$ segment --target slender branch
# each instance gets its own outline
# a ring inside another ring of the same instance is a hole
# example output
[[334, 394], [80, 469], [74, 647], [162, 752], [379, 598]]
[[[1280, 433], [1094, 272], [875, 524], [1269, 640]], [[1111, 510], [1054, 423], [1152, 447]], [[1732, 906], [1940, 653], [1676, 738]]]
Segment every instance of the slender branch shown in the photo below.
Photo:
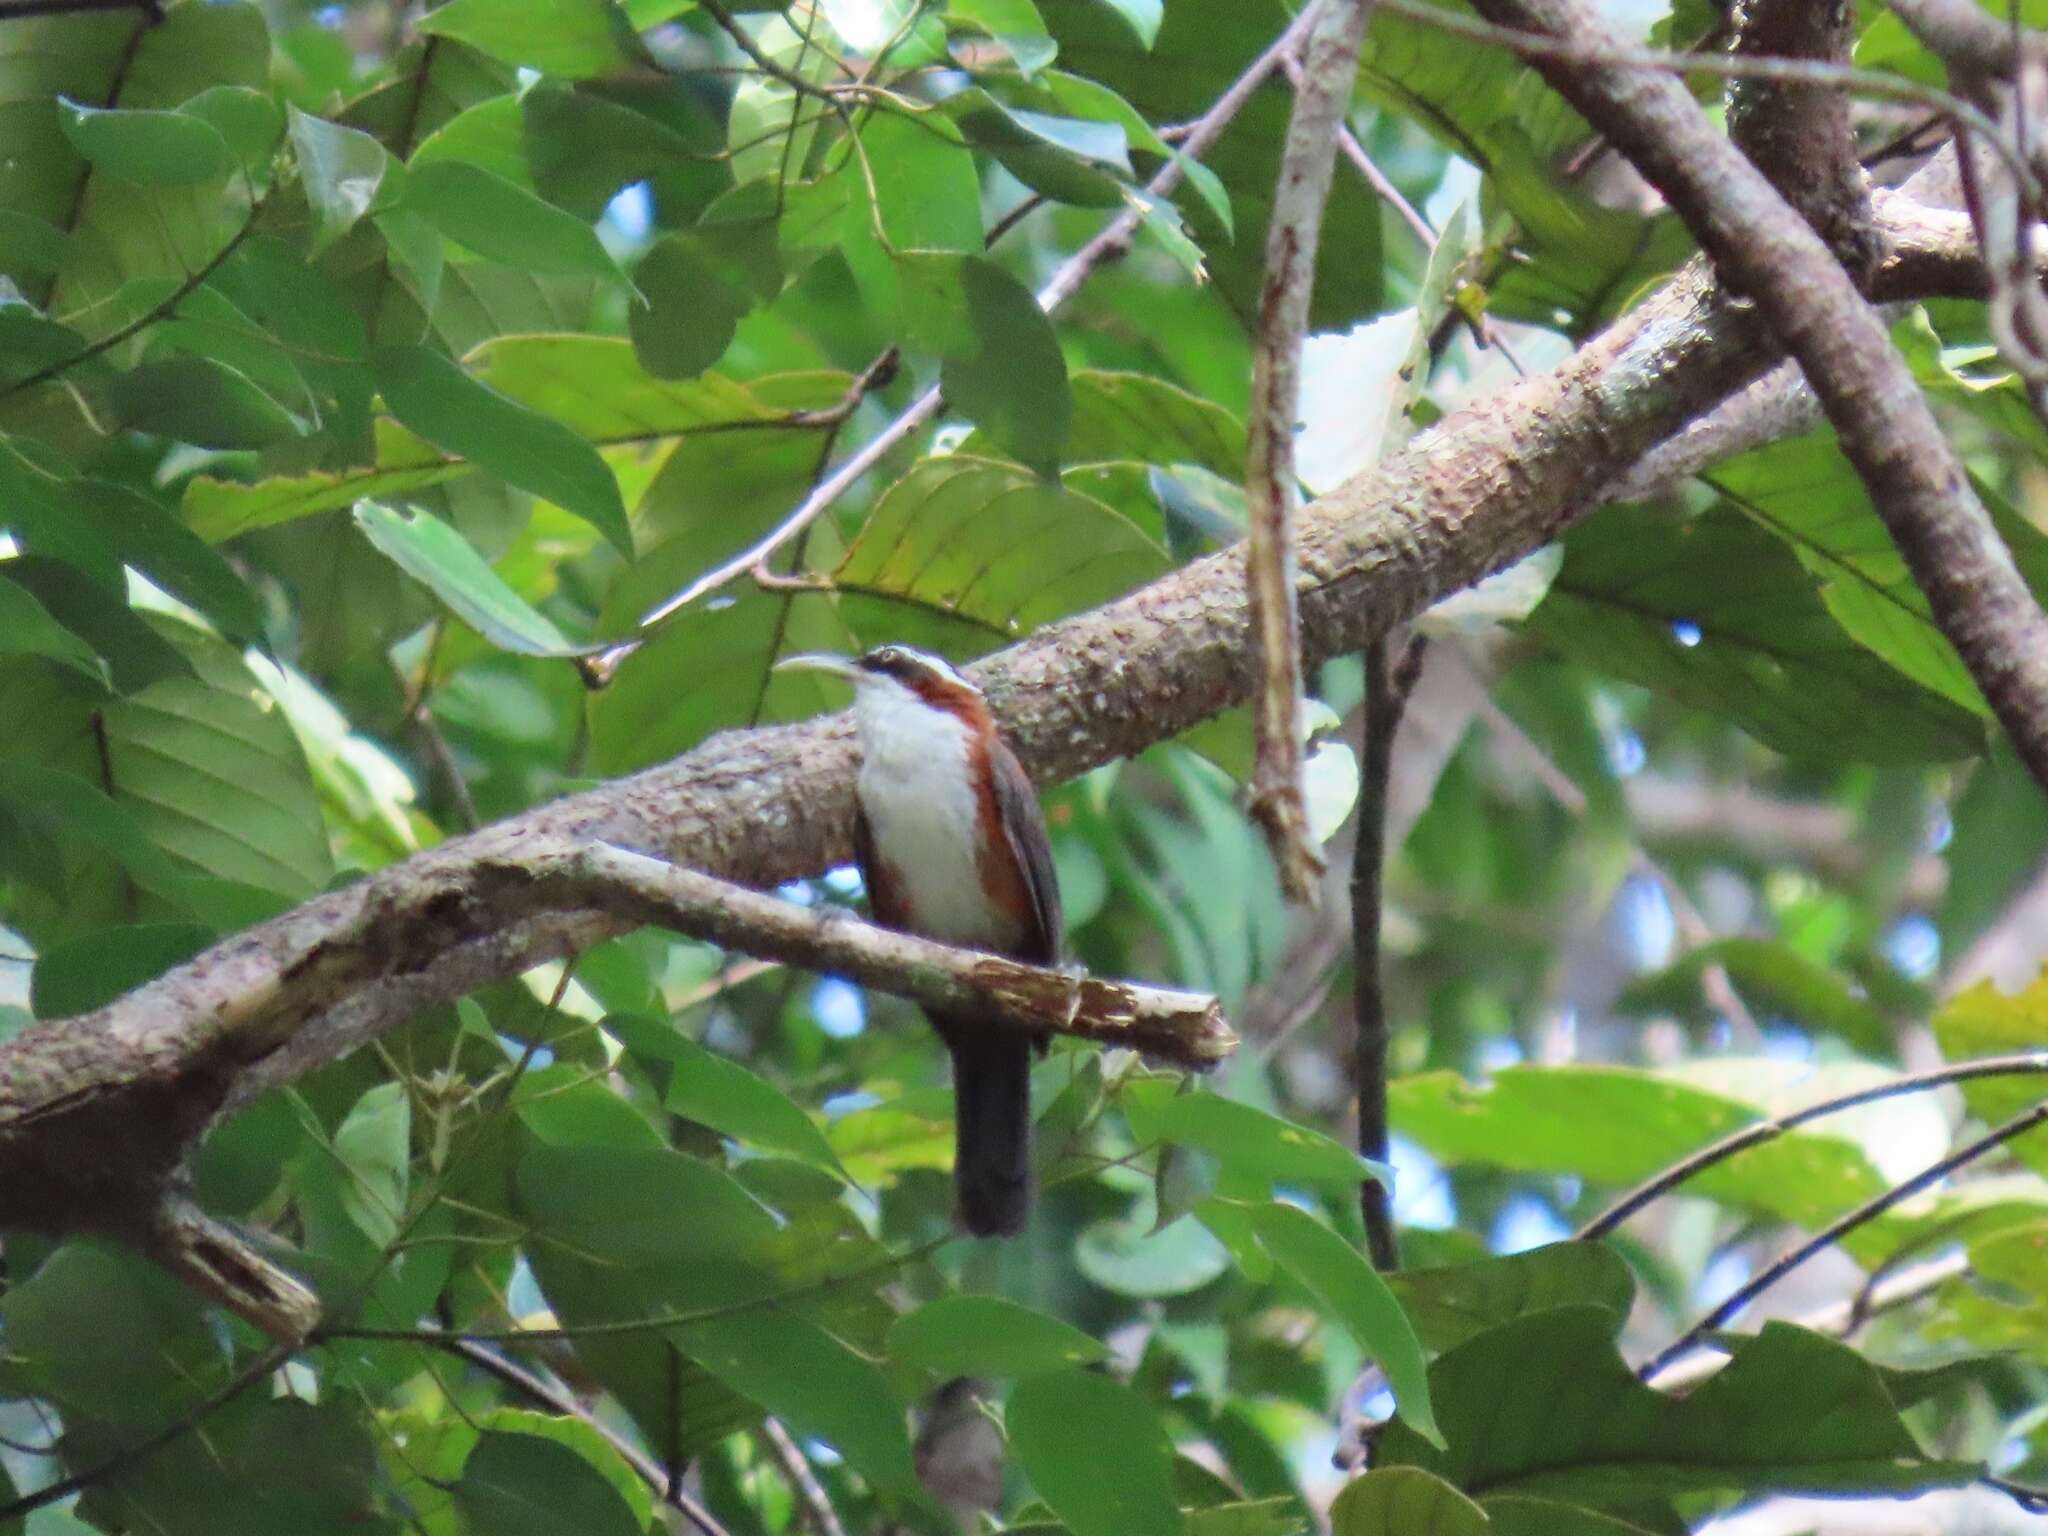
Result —
[[147, 328], [172, 315], [185, 298], [198, 289], [226, 263], [254, 231], [270, 194], [268, 190], [252, 204], [244, 222], [206, 262], [189, 274], [169, 294], [134, 319], [73, 353], [0, 388], [0, 401], [58, 377], [122, 344]]
[[[1841, 1300], [1792, 1320], [1796, 1326], [1838, 1338], [1848, 1338], [1875, 1317], [1918, 1301], [1969, 1271], [1967, 1254], [1945, 1254], [1888, 1277], [1853, 1298]], [[1646, 1385], [1682, 1395], [1725, 1368], [1729, 1357], [1710, 1350], [1701, 1350], [1671, 1364], [1646, 1379]]]
[[844, 1529], [825, 1491], [799, 1447], [779, 1420], [771, 1416], [761, 1424], [761, 1435], [796, 1497], [805, 1510], [817, 1536], [845, 1536]]
[[1131, 1048], [1199, 1071], [1228, 1058], [1238, 1043], [1213, 996], [1071, 974], [938, 943], [865, 923], [838, 909], [814, 910], [604, 843], [554, 850], [529, 848], [514, 865], [483, 871], [485, 884], [500, 884], [520, 902], [538, 894], [549, 905], [586, 907], [812, 970], [833, 972], [908, 998], [936, 1012], [972, 1009], [989, 1024], [1031, 1032], [1049, 1031]]
[[1873, 1221], [1915, 1195], [2012, 1140], [2048, 1122], [2048, 1100], [2043, 1100], [1933, 1163], [1901, 1183], [1853, 1209], [1808, 1240], [1771, 1262], [1639, 1368], [1639, 1375], [1647, 1380], [1700, 1344], [1708, 1334], [1721, 1327], [1771, 1286], [1854, 1230]]
[[1582, 1227], [1576, 1235], [1580, 1240], [1602, 1239], [1647, 1206], [1706, 1171], [1751, 1148], [1767, 1143], [1813, 1121], [1884, 1100], [1963, 1082], [2000, 1077], [2048, 1074], [2048, 1051], [1973, 1060], [1900, 1077], [1750, 1124], [1694, 1152], [1623, 1195]]
[[[1769, 331], [1799, 361], [1945, 637], [1950, 641], [2037, 781], [2048, 789], [2048, 617], [2042, 613], [1885, 329], [1828, 248], [1712, 125], [1682, 83], [1674, 77], [1547, 59], [1538, 65], [1553, 85], [1626, 154], [1687, 222], [1729, 285], [1752, 299]], [[1598, 49], [1610, 43], [1609, 29], [1587, 0], [1478, 0], [1481, 13]]]
[[1294, 448], [1299, 410], [1301, 355], [1313, 295], [1322, 222], [1335, 164], [1336, 138], [1351, 96], [1371, 0], [1321, 0], [1306, 40], [1268, 226], [1254, 355], [1246, 465], [1248, 610], [1259, 680], [1254, 699], [1255, 756], [1246, 811], [1265, 836], [1284, 892], [1293, 903], [1313, 904], [1324, 863], [1309, 831], [1304, 787], [1301, 730], [1302, 671], [1294, 519], [1299, 493]]
[[726, 1530], [709, 1511], [675, 1487], [663, 1468], [569, 1393], [485, 1346], [458, 1335], [422, 1330], [415, 1336], [421, 1342], [446, 1351], [496, 1379], [555, 1414], [575, 1420], [594, 1431], [659, 1498], [679, 1512], [705, 1536], [727, 1536]]
[[151, 23], [162, 20], [162, 0], [6, 0], [0, 6], [0, 22], [37, 17], [84, 13], [98, 13], [134, 10], [142, 12]]
[[[816, 485], [792, 513], [754, 545], [702, 575], [640, 617], [637, 636], [596, 656], [585, 669], [586, 679], [601, 685], [648, 635], [677, 612], [745, 574], [764, 568], [770, 558], [824, 515], [889, 454], [916, 435], [936, 417], [944, 401], [936, 385], [923, 392], [896, 419]], [[1161, 167], [1143, 189], [1146, 199], [1169, 195], [1184, 178], [1186, 162], [1206, 152], [1284, 58], [1297, 47], [1312, 11], [1296, 19], [1278, 41], [1247, 68], [1178, 142], [1181, 154]], [[1065, 262], [1036, 297], [1042, 311], [1055, 311], [1075, 294], [1100, 265], [1124, 255], [1144, 219], [1144, 206], [1136, 201]]]
[[[1389, 660], [1389, 640], [1378, 637], [1364, 651], [1366, 690], [1359, 763], [1360, 778], [1351, 882], [1355, 1041], [1354, 1074], [1357, 1084], [1358, 1148], [1364, 1156], [1385, 1163], [1389, 1138], [1387, 1057], [1390, 1039], [1383, 982], [1382, 916], [1387, 817], [1394, 742], [1422, 662], [1426, 642], [1419, 634], [1408, 642], [1397, 664]], [[1390, 1272], [1400, 1267], [1399, 1241], [1391, 1208], [1391, 1193], [1379, 1180], [1367, 1179], [1359, 1187], [1369, 1255], [1377, 1268]]]
[[0, 1506], [0, 1528], [35, 1511], [86, 1490], [142, 1460], [182, 1436], [287, 1362], [296, 1350], [296, 1345], [279, 1344], [262, 1353], [212, 1392], [191, 1405], [174, 1420], [132, 1444], [119, 1449], [98, 1462]]

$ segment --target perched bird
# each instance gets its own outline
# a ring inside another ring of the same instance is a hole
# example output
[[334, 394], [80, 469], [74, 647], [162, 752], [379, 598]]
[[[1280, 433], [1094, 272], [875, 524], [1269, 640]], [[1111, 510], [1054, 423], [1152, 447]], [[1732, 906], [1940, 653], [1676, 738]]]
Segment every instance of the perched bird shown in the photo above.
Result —
[[[1044, 822], [1031, 782], [998, 732], [980, 691], [943, 660], [904, 646], [887, 644], [854, 659], [828, 655], [791, 656], [778, 666], [829, 672], [852, 682], [862, 759], [856, 783], [855, 852], [876, 921], [887, 927], [1040, 964], [1057, 964], [1062, 930], [1059, 894]], [[1031, 1202], [1029, 1071], [1033, 1051], [1046, 1045], [970, 1013], [929, 1014], [952, 1057], [956, 1103], [955, 1209], [962, 1225], [976, 1235], [1012, 1235], [1023, 1229]]]

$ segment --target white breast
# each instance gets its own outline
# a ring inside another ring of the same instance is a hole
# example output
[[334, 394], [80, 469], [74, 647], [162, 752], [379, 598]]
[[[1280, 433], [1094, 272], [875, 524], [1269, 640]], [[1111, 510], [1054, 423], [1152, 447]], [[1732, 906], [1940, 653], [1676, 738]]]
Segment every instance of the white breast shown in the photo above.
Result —
[[969, 788], [967, 729], [953, 716], [929, 707], [893, 680], [879, 679], [860, 688], [856, 709], [863, 754], [856, 787], [878, 853], [901, 878], [913, 909], [916, 929], [930, 937], [973, 946], [1000, 943], [977, 865], [978, 807]]

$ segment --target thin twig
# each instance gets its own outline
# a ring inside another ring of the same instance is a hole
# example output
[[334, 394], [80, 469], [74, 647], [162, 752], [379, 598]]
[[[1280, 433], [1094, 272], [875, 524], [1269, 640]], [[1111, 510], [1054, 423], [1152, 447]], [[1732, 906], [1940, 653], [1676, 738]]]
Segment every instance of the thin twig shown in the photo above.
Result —
[[98, 13], [134, 10], [142, 13], [149, 24], [162, 20], [162, 0], [7, 0], [0, 7], [0, 22], [37, 17], [84, 13]]
[[0, 388], [0, 401], [58, 377], [77, 366], [103, 354], [173, 314], [181, 302], [214, 275], [254, 231], [270, 194], [268, 189], [251, 206], [244, 222], [206, 262], [189, 274], [173, 291], [133, 320], [65, 357]]
[[1873, 1103], [1962, 1082], [2001, 1077], [2048, 1074], [2048, 1051], [1973, 1060], [1894, 1079], [1750, 1124], [1696, 1151], [1623, 1195], [1582, 1227], [1576, 1235], [1581, 1241], [1603, 1238], [1650, 1204], [1709, 1169], [1749, 1149], [1771, 1141], [1810, 1122]]
[[[1959, 1252], [1938, 1257], [1899, 1272], [1847, 1300], [1838, 1301], [1792, 1320], [1797, 1327], [1836, 1338], [1849, 1339], [1872, 1319], [1926, 1297], [1969, 1270], [1967, 1255]], [[1647, 1380], [1647, 1384], [1660, 1390], [1681, 1393], [1692, 1389], [1725, 1367], [1728, 1357], [1703, 1349], [1666, 1367]]]
[[595, 1432], [660, 1499], [677, 1510], [705, 1536], [727, 1536], [725, 1529], [706, 1508], [675, 1487], [663, 1468], [572, 1395], [481, 1344], [455, 1334], [437, 1334], [422, 1329], [418, 1341], [446, 1351], [491, 1376], [555, 1414], [575, 1420]]
[[272, 1347], [168, 1424], [90, 1466], [0, 1506], [0, 1528], [37, 1510], [83, 1491], [165, 1447], [288, 1361], [296, 1351], [296, 1346], [287, 1344]]
[[[1366, 1157], [1385, 1163], [1389, 1140], [1387, 1060], [1390, 1036], [1383, 982], [1382, 923], [1386, 826], [1394, 741], [1423, 658], [1426, 640], [1418, 634], [1409, 640], [1397, 664], [1390, 661], [1388, 638], [1375, 639], [1364, 650], [1366, 689], [1359, 763], [1360, 778], [1351, 884], [1355, 1040], [1354, 1047], [1359, 1151]], [[1375, 1266], [1386, 1272], [1400, 1266], [1398, 1235], [1391, 1208], [1391, 1192], [1377, 1179], [1360, 1182], [1360, 1198], [1369, 1254]]]
[[1646, 1380], [1695, 1347], [1781, 1279], [1858, 1228], [1868, 1224], [1925, 1189], [2048, 1120], [2048, 1100], [2043, 1100], [1933, 1163], [1901, 1183], [1856, 1207], [1803, 1243], [1772, 1261], [1642, 1365], [1638, 1374]]
[[825, 1491], [800, 1448], [779, 1420], [771, 1416], [762, 1421], [761, 1435], [782, 1471], [794, 1494], [805, 1510], [818, 1536], [845, 1536], [844, 1529]]

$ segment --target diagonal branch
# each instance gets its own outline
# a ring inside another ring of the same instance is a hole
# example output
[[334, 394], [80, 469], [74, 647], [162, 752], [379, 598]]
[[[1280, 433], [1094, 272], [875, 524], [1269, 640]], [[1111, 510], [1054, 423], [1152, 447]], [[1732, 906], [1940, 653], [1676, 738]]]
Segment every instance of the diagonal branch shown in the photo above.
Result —
[[[2038, 782], [2048, 789], [2048, 618], [2042, 614], [1882, 324], [1820, 238], [1783, 201], [1759, 172], [1719, 134], [1677, 79], [1552, 56], [1536, 64], [1548, 80], [1622, 150], [1686, 221], [1728, 284], [1752, 300], [1770, 334], [1799, 361], [1935, 618]], [[1484, 17], [1599, 50], [1614, 42], [1601, 16], [1584, 0], [1477, 0]]]

